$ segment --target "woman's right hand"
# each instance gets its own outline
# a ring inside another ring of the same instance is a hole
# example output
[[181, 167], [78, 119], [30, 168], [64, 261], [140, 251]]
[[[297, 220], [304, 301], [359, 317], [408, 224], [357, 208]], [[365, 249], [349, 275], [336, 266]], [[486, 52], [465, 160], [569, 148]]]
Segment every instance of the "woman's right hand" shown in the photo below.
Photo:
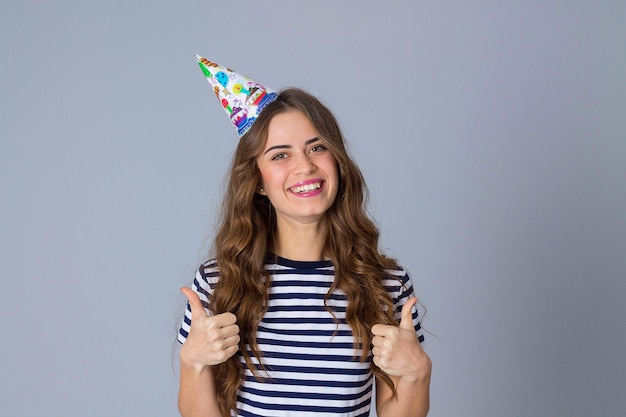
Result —
[[188, 336], [181, 349], [180, 353], [181, 361], [193, 367], [197, 372], [201, 372], [205, 367], [219, 364], [224, 362], [235, 354], [239, 348], [238, 344], [240, 340], [236, 316], [229, 312], [208, 316], [204, 309], [197, 293], [190, 288], [184, 287], [180, 289], [188, 299], [191, 309], [191, 326]]

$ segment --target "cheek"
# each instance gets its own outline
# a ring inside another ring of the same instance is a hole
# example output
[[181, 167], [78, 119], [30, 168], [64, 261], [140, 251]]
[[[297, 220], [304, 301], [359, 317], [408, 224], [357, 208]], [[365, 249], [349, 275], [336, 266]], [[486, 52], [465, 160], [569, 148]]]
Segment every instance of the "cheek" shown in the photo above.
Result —
[[333, 156], [325, 162], [325, 169], [328, 176], [335, 179], [336, 182], [340, 181], [339, 180], [339, 173], [340, 169], [338, 163]]
[[327, 177], [332, 188], [332, 192], [333, 198], [335, 198], [339, 189], [339, 185], [341, 181], [339, 177], [339, 168], [336, 161], [333, 159], [332, 161], [328, 161], [324, 166], [324, 169]]
[[274, 169], [264, 169], [260, 168], [259, 170], [261, 175], [261, 181], [263, 185], [266, 190], [270, 188], [278, 187], [282, 188], [282, 176], [280, 170]]

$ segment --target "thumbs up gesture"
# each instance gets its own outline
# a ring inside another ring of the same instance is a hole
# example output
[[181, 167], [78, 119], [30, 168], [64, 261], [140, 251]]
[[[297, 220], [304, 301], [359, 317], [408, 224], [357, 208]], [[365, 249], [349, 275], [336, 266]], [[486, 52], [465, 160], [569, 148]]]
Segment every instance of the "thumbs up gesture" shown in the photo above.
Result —
[[189, 288], [185, 287], [180, 289], [188, 299], [192, 313], [191, 327], [187, 338], [181, 349], [181, 361], [185, 361], [199, 371], [206, 366], [216, 365], [224, 362], [238, 351], [239, 335], [239, 328], [236, 322], [236, 316], [230, 312], [209, 316], [205, 312], [198, 294]]
[[401, 320], [399, 326], [377, 324], [372, 327], [373, 339], [373, 361], [379, 368], [389, 375], [409, 378], [414, 380], [420, 378], [428, 369], [429, 358], [422, 348], [420, 344], [412, 322], [412, 309], [418, 299], [413, 297], [404, 304], [401, 313]]

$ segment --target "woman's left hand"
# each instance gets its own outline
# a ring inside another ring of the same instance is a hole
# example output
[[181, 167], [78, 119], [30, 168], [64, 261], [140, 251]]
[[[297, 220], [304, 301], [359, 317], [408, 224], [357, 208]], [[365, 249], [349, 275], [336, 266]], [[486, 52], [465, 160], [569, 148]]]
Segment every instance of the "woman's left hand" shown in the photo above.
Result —
[[412, 322], [412, 307], [417, 303], [417, 298], [413, 297], [404, 304], [401, 314], [401, 320], [399, 326], [377, 324], [372, 327], [373, 339], [373, 361], [379, 368], [389, 375], [412, 381], [416, 381], [429, 377], [431, 366], [430, 359], [420, 344]]

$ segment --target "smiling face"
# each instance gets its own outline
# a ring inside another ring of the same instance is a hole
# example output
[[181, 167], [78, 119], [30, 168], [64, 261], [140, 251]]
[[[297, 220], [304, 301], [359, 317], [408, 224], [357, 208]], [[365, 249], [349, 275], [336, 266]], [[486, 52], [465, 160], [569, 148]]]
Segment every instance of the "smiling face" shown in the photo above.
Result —
[[256, 158], [262, 181], [260, 193], [267, 196], [275, 210], [279, 229], [284, 222], [306, 224], [318, 223], [336, 199], [339, 178], [336, 159], [319, 138], [319, 134], [304, 114], [297, 109], [275, 115], [271, 120], [268, 127], [267, 141], [261, 154]]

